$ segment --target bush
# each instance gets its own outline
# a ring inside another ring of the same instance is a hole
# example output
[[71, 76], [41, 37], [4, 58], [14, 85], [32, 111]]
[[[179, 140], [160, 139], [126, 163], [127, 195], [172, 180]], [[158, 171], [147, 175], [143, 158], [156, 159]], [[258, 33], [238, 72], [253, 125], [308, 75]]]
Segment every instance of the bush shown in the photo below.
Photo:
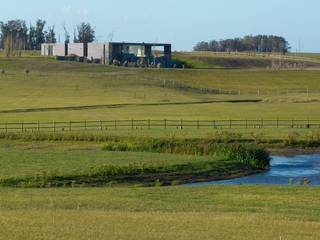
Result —
[[284, 140], [285, 144], [289, 146], [294, 146], [298, 144], [300, 139], [300, 134], [296, 132], [292, 132], [291, 134], [290, 132]]
[[264, 142], [265, 136], [263, 133], [251, 132], [250, 135], [256, 144], [259, 144]]
[[225, 131], [219, 131], [212, 133], [209, 135], [209, 139], [216, 142], [221, 143], [230, 143], [236, 141], [240, 141], [243, 137], [244, 136], [240, 133], [231, 132]]
[[307, 146], [312, 147], [316, 147], [320, 145], [320, 131], [313, 131], [309, 133], [305, 136], [305, 141]]
[[123, 152], [128, 151], [132, 148], [127, 144], [123, 143], [115, 143], [109, 142], [111, 143], [107, 143], [103, 148], [103, 150], [110, 151], [118, 151]]

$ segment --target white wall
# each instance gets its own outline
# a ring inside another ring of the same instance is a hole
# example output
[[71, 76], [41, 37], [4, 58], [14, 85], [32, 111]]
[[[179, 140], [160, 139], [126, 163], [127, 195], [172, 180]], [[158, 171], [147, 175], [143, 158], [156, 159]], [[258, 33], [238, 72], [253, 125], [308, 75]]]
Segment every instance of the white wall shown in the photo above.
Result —
[[97, 59], [103, 59], [104, 57], [104, 50], [105, 44], [97, 43], [88, 43], [88, 59], [92, 59], [90, 58]]
[[[87, 58], [89, 59], [93, 58], [94, 59], [100, 59], [102, 64], [103, 63], [109, 64], [109, 44], [105, 43], [88, 43], [88, 54]], [[59, 43], [57, 44], [42, 44], [41, 47], [41, 55], [45, 56], [49, 56], [49, 47], [52, 47], [52, 52], [53, 56], [65, 56], [65, 44], [63, 43]], [[84, 55], [84, 44], [82, 43], [72, 43], [68, 44], [68, 55], [75, 55], [81, 57], [85, 56]]]
[[49, 56], [49, 47], [52, 47], [52, 56], [65, 56], [65, 44], [61, 43], [63, 44], [41, 44], [41, 55], [44, 56]]
[[88, 43], [88, 59], [92, 59], [90, 58], [97, 59], [101, 59], [101, 60], [103, 64], [106, 60], [107, 62], [108, 54], [108, 44], [100, 43]]
[[79, 57], [83, 57], [84, 55], [84, 44], [82, 43], [71, 43], [69, 44], [68, 45], [68, 53], [69, 57], [71, 55], [75, 55]]
[[41, 44], [41, 55], [44, 56], [49, 56], [49, 48], [50, 46], [54, 46], [56, 44]]
[[53, 55], [56, 56], [65, 56], [65, 44], [63, 43], [58, 43], [60, 44], [55, 44], [53, 48]]

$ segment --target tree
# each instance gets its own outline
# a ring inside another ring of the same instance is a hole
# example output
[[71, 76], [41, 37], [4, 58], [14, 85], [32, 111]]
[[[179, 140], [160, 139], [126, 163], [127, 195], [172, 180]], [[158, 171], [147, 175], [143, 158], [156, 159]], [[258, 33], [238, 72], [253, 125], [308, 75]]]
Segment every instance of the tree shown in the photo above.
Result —
[[89, 24], [91, 23], [85, 23], [83, 22], [77, 26], [77, 33], [75, 38], [75, 42], [88, 43], [93, 42], [95, 39], [95, 32], [94, 28]]
[[209, 43], [204, 41], [201, 41], [203, 42], [199, 42], [194, 48], [194, 51], [209, 51]]
[[63, 25], [65, 40], [65, 44], [69, 44], [70, 42], [70, 35], [66, 27], [65, 22]]
[[5, 38], [4, 43], [4, 49], [5, 55], [6, 57], [10, 57], [12, 55], [13, 49], [13, 40], [11, 35], [9, 35]]
[[8, 38], [10, 38], [10, 45], [13, 51], [14, 50], [22, 50], [26, 49], [27, 45], [27, 39], [28, 29], [24, 20], [17, 19], [19, 20], [12, 20], [5, 22], [0, 22], [1, 38], [1, 44], [0, 44], [4, 49]]
[[27, 44], [28, 48], [28, 50], [36, 50], [37, 46], [36, 37], [36, 28], [34, 26], [30, 25], [29, 29], [28, 40]]
[[290, 50], [290, 46], [284, 37], [269, 35], [258, 35], [256, 36], [246, 36], [242, 38], [227, 39], [218, 41], [213, 40], [209, 42], [200, 42], [193, 48], [198, 51], [217, 51], [226, 52], [233, 51], [231, 52], [241, 51], [264, 52], [275, 52], [286, 53]]
[[49, 30], [45, 32], [45, 42], [48, 43], [56, 43], [57, 41], [55, 31], [55, 26], [51, 26], [53, 27], [49, 27], [48, 29]]
[[36, 46], [36, 50], [40, 50], [41, 48], [41, 44], [44, 43], [45, 43], [45, 36], [44, 29], [46, 22], [46, 21], [39, 19], [38, 21], [37, 19], [35, 30]]

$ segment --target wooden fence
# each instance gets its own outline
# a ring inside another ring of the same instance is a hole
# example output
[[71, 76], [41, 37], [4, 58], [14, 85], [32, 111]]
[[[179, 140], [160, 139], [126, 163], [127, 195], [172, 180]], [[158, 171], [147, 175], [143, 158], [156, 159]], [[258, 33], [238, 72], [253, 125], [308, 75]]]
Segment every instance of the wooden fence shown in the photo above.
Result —
[[311, 129], [320, 128], [320, 120], [265, 120], [263, 119], [257, 120], [182, 120], [124, 120], [102, 121], [76, 121], [60, 122], [56, 121], [50, 122], [39, 122], [41, 121], [33, 122], [0, 122], [0, 132], [51, 132], [74, 131], [101, 131], [121, 129], [253, 129], [274, 128]]

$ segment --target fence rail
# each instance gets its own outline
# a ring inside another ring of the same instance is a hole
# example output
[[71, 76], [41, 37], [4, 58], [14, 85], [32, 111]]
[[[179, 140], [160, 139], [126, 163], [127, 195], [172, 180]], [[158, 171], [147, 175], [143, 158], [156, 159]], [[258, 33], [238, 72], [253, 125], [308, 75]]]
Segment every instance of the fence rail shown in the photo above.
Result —
[[75, 131], [101, 131], [121, 129], [247, 129], [278, 128], [286, 128], [309, 129], [320, 128], [320, 120], [282, 120], [278, 119], [274, 120], [267, 120], [265, 119], [255, 120], [180, 120], [133, 120], [86, 121], [75, 121], [61, 122], [57, 121], [49, 122], [22, 122], [24, 121], [16, 122], [0, 122], [0, 132], [52, 132]]

